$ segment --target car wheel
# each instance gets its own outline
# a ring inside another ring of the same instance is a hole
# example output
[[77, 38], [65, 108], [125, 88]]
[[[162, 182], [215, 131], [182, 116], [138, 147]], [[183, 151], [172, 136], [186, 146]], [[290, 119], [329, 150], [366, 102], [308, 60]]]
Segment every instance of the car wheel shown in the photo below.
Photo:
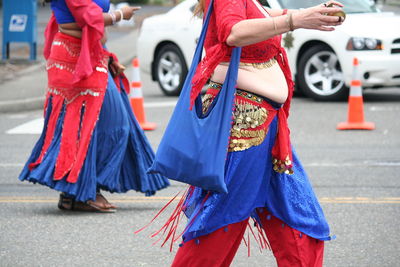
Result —
[[318, 45], [312, 47], [306, 51], [300, 58], [297, 72], [298, 74], [298, 82], [303, 93], [312, 98], [318, 100], [340, 100], [345, 98], [348, 94], [348, 89], [344, 82], [344, 76], [337, 55], [327, 45]]
[[181, 90], [187, 73], [187, 69], [185, 61], [183, 56], [181, 52], [177, 46], [172, 44], [167, 44], [160, 49], [156, 56], [155, 63], [156, 80], [157, 80], [164, 94], [170, 96], [178, 96]]

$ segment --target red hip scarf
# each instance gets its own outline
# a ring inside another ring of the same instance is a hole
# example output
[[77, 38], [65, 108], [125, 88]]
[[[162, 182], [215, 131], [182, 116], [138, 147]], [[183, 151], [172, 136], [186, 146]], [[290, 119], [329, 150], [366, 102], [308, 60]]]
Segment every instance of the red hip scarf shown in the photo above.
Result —
[[[292, 154], [286, 113], [283, 108], [275, 107], [264, 98], [252, 93], [240, 89], [236, 89], [233, 119], [233, 125], [231, 131], [228, 152], [245, 150], [252, 146], [260, 145], [266, 137], [270, 124], [275, 117], [277, 117], [278, 125], [277, 137], [274, 144], [272, 151], [274, 170], [280, 173], [292, 174]], [[208, 85], [208, 89], [203, 99], [203, 113], [205, 113], [222, 87], [220, 83], [210, 82]]]
[[62, 110], [65, 112], [62, 130], [60, 149], [55, 166], [54, 176], [54, 180], [60, 180], [65, 177], [68, 182], [73, 183], [77, 182], [79, 174], [84, 162], [92, 134], [99, 116], [107, 85], [108, 79], [108, 63], [109, 53], [104, 50], [104, 54], [100, 61], [95, 65], [92, 74], [85, 78], [73, 84], [74, 73], [81, 49], [81, 40], [77, 38], [61, 33], [57, 33], [52, 43], [50, 55], [48, 59], [46, 68], [48, 73], [48, 85], [46, 99], [46, 103], [51, 100], [52, 108], [48, 123], [45, 129], [45, 140], [40, 155], [37, 160], [29, 165], [30, 170], [34, 168], [41, 163], [49, 147], [53, 140], [58, 118]]

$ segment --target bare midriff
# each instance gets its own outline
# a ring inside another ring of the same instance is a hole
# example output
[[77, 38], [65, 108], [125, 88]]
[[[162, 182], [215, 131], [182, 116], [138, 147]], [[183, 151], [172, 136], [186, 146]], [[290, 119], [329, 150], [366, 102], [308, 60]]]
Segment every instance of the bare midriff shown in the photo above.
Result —
[[[63, 33], [77, 38], [81, 38], [82, 36], [82, 30], [75, 22], [73, 23], [69, 23], [59, 24], [59, 31]], [[107, 36], [105, 31], [104, 34], [104, 35], [100, 42], [103, 44], [105, 44], [107, 40]]]
[[[237, 88], [254, 93], [267, 98], [279, 103], [284, 103], [288, 96], [288, 86], [283, 72], [276, 60], [274, 58], [267, 62], [250, 64], [243, 63], [239, 66]], [[218, 83], [222, 83], [224, 82], [228, 66], [228, 62], [223, 62], [217, 66], [211, 78], [211, 80]], [[260, 5], [258, 1], [254, 0], [253, 1], [255, 5], [266, 18], [270, 17], [270, 14]]]
[[[279, 103], [284, 103], [288, 96], [288, 86], [284, 75], [278, 63], [273, 58], [271, 62], [266, 62], [267, 64], [260, 63], [253, 64], [257, 66], [250, 65], [246, 63], [239, 65], [237, 88], [254, 93], [272, 100]], [[229, 63], [223, 62], [217, 66], [211, 78], [212, 82], [222, 83], [224, 82]]]

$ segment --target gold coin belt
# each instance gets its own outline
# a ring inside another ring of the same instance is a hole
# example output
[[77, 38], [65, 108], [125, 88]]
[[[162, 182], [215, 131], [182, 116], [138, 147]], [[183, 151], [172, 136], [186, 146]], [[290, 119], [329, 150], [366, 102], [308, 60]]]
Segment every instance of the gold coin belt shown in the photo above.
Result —
[[[258, 96], [239, 89], [237, 89], [233, 114], [233, 119], [228, 150], [229, 152], [236, 151], [243, 151], [253, 146], [260, 145], [264, 140], [268, 131], [267, 125], [265, 125], [268, 117], [268, 110], [262, 105], [265, 104], [265, 100]], [[207, 112], [218, 91], [214, 89], [221, 89], [221, 84], [211, 82], [207, 85], [209, 89], [203, 97], [203, 114]]]

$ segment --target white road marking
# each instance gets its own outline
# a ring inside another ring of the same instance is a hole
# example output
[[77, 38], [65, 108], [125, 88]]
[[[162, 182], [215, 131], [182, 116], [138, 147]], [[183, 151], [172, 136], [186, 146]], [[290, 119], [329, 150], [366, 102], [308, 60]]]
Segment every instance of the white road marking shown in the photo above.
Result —
[[177, 100], [175, 101], [171, 101], [165, 102], [167, 101], [159, 102], [152, 102], [146, 103], [145, 101], [144, 106], [146, 108], [152, 108], [169, 107], [175, 107], [177, 102]]
[[[323, 197], [318, 200], [322, 203], [345, 204], [400, 204], [400, 197]], [[0, 198], [0, 204], [5, 203], [23, 203], [27, 204], [32, 203], [56, 203], [58, 199], [57, 198], [53, 198], [38, 196], [5, 196]], [[116, 203], [165, 203], [169, 200], [173, 200], [173, 196], [153, 197], [122, 197], [113, 197], [109, 198], [110, 201]], [[182, 198], [179, 196], [174, 199], [174, 201], [178, 201]]]
[[[43, 126], [44, 121], [43, 118], [39, 118], [27, 122], [18, 126], [7, 131], [5, 132], [8, 134], [39, 134], [42, 132]], [[147, 108], [158, 108], [169, 107], [173, 107], [176, 105], [177, 101], [164, 101], [160, 102], [154, 102], [144, 103], [144, 107]]]
[[[302, 165], [305, 167], [325, 167], [331, 168], [352, 167], [364, 167], [368, 166], [383, 167], [400, 167], [400, 162], [396, 161], [391, 161], [393, 162], [387, 161], [388, 162], [380, 161], [373, 162], [369, 161], [365, 161], [363, 162], [346, 163], [328, 162], [316, 162], [305, 164]], [[23, 167], [25, 163], [1, 163], [0, 161], [0, 168], [16, 168]]]
[[11, 129], [6, 132], [8, 134], [40, 134], [42, 131], [44, 122], [43, 118], [37, 118], [39, 119], [35, 119]]
[[368, 109], [371, 111], [378, 111], [376, 112], [385, 111], [396, 111], [400, 110], [400, 107], [384, 106], [372, 106]]
[[345, 163], [333, 162], [314, 162], [306, 164], [303, 164], [303, 166], [308, 167], [362, 167], [367, 166], [388, 167], [396, 167], [400, 166], [400, 161], [365, 161], [363, 162], [349, 162]]
[[29, 117], [29, 114], [25, 113], [18, 113], [14, 114], [11, 114], [6, 117], [9, 119], [24, 119]]
[[0, 168], [19, 168], [24, 166], [24, 164], [22, 163], [0, 163]]

